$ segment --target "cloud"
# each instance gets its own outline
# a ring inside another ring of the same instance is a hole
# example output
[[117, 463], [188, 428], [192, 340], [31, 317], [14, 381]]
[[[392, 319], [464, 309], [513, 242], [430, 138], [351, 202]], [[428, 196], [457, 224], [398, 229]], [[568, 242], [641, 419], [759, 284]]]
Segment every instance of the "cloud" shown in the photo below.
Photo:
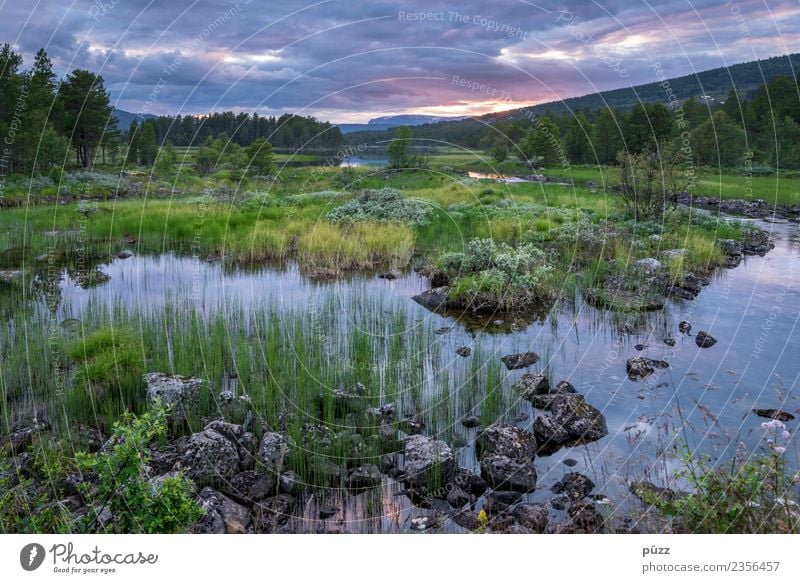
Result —
[[[466, 0], [462, 2], [381, 0], [367, 3], [338, 0], [174, 0], [169, 3], [151, 0], [77, 0], [70, 5], [57, 0], [42, 0], [33, 7], [7, 2], [0, 9], [0, 37], [22, 50], [28, 64], [36, 50], [44, 45], [61, 74], [80, 66], [101, 72], [119, 107], [139, 112], [146, 102], [153, 113], [196, 113], [225, 109], [271, 113], [297, 111], [335, 120], [359, 120], [385, 113], [417, 111], [475, 113], [654, 81], [653, 62], [658, 61], [667, 75], [677, 75], [788, 52], [800, 41], [800, 6], [792, 0], [778, 0], [767, 4], [753, 0], [674, 0], [641, 2], [566, 0], [554, 2]], [[452, 79], [468, 79], [466, 86]]]

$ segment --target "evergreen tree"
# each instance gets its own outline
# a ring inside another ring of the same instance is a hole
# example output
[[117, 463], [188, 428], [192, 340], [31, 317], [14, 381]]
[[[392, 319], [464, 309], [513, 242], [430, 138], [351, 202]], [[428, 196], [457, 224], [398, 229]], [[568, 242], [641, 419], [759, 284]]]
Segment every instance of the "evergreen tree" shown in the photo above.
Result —
[[412, 132], [409, 127], [403, 126], [396, 129], [395, 137], [390, 144], [388, 148], [389, 164], [391, 168], [405, 168], [409, 166], [410, 158], [409, 154], [412, 137]]
[[593, 157], [592, 148], [590, 137], [592, 129], [584, 113], [580, 112], [572, 118], [565, 136], [565, 147], [568, 158], [572, 163], [582, 164], [590, 161]]
[[560, 142], [560, 133], [557, 125], [548, 115], [537, 119], [521, 145], [521, 149], [527, 160], [531, 162], [535, 160], [540, 166], [550, 166], [558, 163], [560, 158], [563, 153]]
[[86, 70], [75, 69], [59, 87], [59, 95], [64, 105], [64, 129], [76, 151], [78, 162], [83, 168], [91, 169], [96, 149], [106, 131], [115, 127], [116, 123], [113, 117], [108, 93], [105, 88], [103, 78]]
[[158, 145], [156, 141], [156, 136], [154, 126], [151, 122], [145, 122], [142, 127], [138, 147], [140, 163], [145, 166], [151, 166], [155, 161], [158, 151]]
[[140, 135], [138, 123], [135, 118], [131, 123], [127, 134], [128, 142], [128, 146], [126, 156], [126, 162], [136, 165], [139, 158], [139, 149]]
[[610, 164], [616, 162], [617, 158], [617, 154], [622, 148], [622, 136], [621, 129], [614, 114], [610, 108], [603, 108], [594, 125], [592, 144], [598, 163], [603, 164]]
[[705, 164], [720, 167], [733, 167], [742, 163], [746, 147], [746, 141], [744, 131], [731, 121], [725, 112], [720, 110], [715, 112], [712, 117], [704, 122], [697, 128], [691, 132], [691, 144], [695, 161], [699, 164]]
[[255, 140], [246, 150], [246, 157], [248, 161], [248, 174], [255, 176], [266, 176], [272, 174], [273, 170], [273, 151], [271, 143], [262, 137]]

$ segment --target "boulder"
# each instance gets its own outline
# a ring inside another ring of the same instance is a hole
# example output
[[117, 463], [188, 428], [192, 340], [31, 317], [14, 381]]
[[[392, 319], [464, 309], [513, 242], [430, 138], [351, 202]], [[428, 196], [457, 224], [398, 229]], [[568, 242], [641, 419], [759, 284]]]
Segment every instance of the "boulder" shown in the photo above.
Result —
[[642, 357], [635, 357], [627, 360], [626, 365], [627, 374], [629, 379], [636, 381], [643, 379], [654, 373], [656, 369], [664, 369], [669, 367], [668, 363], [664, 361]]
[[182, 412], [189, 410], [196, 410], [200, 402], [200, 393], [205, 381], [199, 378], [176, 375], [170, 375], [158, 372], [152, 372], [144, 374], [144, 379], [146, 383], [146, 395], [148, 402], [152, 403], [159, 401]]
[[351, 490], [355, 492], [361, 492], [381, 486], [382, 480], [381, 473], [377, 465], [372, 464], [364, 464], [354, 468], [349, 472], [348, 479], [348, 485]]
[[285, 470], [288, 457], [290, 450], [295, 447], [293, 440], [283, 433], [275, 432], [267, 432], [263, 436], [259, 446], [259, 457], [268, 476], [277, 480], [278, 476]]
[[533, 461], [537, 450], [535, 437], [532, 433], [510, 425], [500, 424], [494, 424], [483, 431], [479, 437], [478, 446], [481, 456], [481, 475], [492, 487], [524, 492], [532, 491], [536, 487], [537, 475]]
[[679, 324], [679, 331], [684, 334], [688, 334], [690, 332], [692, 328], [691, 324], [687, 321], [681, 321]]
[[235, 475], [229, 482], [224, 485], [224, 493], [240, 504], [250, 506], [267, 498], [274, 493], [275, 487], [275, 481], [270, 479], [268, 475], [252, 470], [246, 470]]
[[482, 477], [465, 468], [459, 468], [455, 473], [451, 484], [453, 484], [476, 498], [482, 496], [488, 488], [488, 485]]
[[189, 478], [200, 486], [227, 482], [252, 460], [253, 435], [244, 431], [241, 427], [219, 421], [210, 422], [201, 432], [193, 434], [188, 440], [184, 449], [179, 456], [173, 468], [174, 471], [182, 471]]
[[412, 297], [413, 300], [427, 308], [433, 311], [445, 309], [447, 306], [450, 288], [447, 286], [439, 286]]
[[561, 380], [550, 392], [554, 394], [573, 393], [577, 392], [574, 386], [570, 382], [566, 380]]
[[452, 450], [445, 442], [421, 435], [412, 435], [405, 439], [404, 456], [404, 472], [406, 485], [428, 487], [432, 485], [442, 485], [448, 482], [453, 477], [455, 470], [455, 464]]
[[602, 529], [604, 520], [602, 515], [597, 509], [594, 503], [584, 500], [580, 500], [573, 503], [570, 507], [568, 511], [572, 524], [573, 532], [580, 533], [594, 533], [598, 532]]
[[701, 348], [709, 348], [716, 344], [717, 340], [706, 332], [701, 331], [696, 334], [695, 341], [696, 345]]
[[393, 269], [379, 274], [378, 273], [378, 277], [383, 279], [390, 280], [394, 280], [402, 277], [402, 273], [397, 269]]
[[520, 525], [531, 532], [540, 534], [545, 532], [548, 522], [548, 512], [546, 507], [540, 504], [530, 504], [524, 503], [516, 506], [512, 514]]
[[501, 358], [501, 360], [505, 365], [508, 370], [514, 370], [528, 367], [535, 363], [539, 360], [539, 356], [533, 352], [525, 352], [523, 353], [518, 353], [506, 355]]
[[474, 428], [480, 426], [481, 422], [479, 417], [472, 415], [462, 418], [461, 423], [465, 428]]
[[795, 416], [788, 412], [777, 409], [753, 409], [753, 412], [758, 416], [771, 419], [780, 421], [785, 423], [794, 420]]
[[536, 486], [537, 478], [536, 470], [532, 460], [524, 460], [513, 459], [503, 455], [485, 454], [481, 460], [481, 476], [494, 488], [501, 488], [514, 491], [527, 492], [534, 490]]
[[454, 508], [460, 508], [470, 503], [472, 499], [470, 495], [458, 486], [452, 486], [454, 487], [448, 488], [447, 499], [448, 504]]
[[538, 453], [550, 453], [563, 446], [595, 441], [600, 439], [608, 434], [606, 421], [602, 413], [594, 407], [586, 402], [584, 397], [579, 394], [564, 393], [536, 397], [533, 402], [534, 407], [544, 410], [546, 413], [536, 417], [533, 427], [537, 445]]
[[19, 454], [29, 447], [41, 434], [50, 430], [50, 423], [41, 415], [29, 420], [24, 421], [6, 436], [0, 438], [0, 449], [6, 449], [13, 455]]
[[550, 388], [549, 381], [546, 375], [538, 373], [527, 373], [522, 376], [515, 386], [522, 399], [529, 400], [536, 395], [542, 395], [550, 392]]
[[206, 486], [198, 496], [198, 502], [206, 514], [194, 525], [194, 532], [205, 534], [243, 534], [249, 531], [251, 523], [251, 517], [249, 509], [241, 505], [224, 495]]
[[279, 531], [288, 521], [291, 516], [292, 511], [296, 503], [296, 499], [292, 496], [288, 494], [279, 494], [255, 505], [253, 511], [253, 520], [254, 528], [257, 533], [274, 533]]

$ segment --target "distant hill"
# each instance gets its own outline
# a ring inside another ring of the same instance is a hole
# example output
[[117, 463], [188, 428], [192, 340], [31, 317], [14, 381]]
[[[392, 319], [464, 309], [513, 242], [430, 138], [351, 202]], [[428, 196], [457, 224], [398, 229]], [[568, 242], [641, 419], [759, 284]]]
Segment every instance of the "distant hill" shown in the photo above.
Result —
[[375, 131], [388, 130], [403, 126], [416, 126], [448, 121], [456, 121], [466, 119], [466, 116], [450, 117], [442, 116], [420, 115], [413, 114], [409, 115], [404, 115], [384, 116], [371, 119], [367, 124], [337, 124], [343, 134], [359, 131]]
[[141, 125], [142, 122], [148, 119], [156, 119], [158, 116], [151, 114], [137, 114], [115, 108], [112, 114], [118, 121], [118, 128], [120, 131], [127, 132], [133, 120], [136, 119], [137, 123]]
[[[580, 110], [596, 110], [606, 106], [627, 110], [632, 108], [637, 103], [662, 103], [667, 105], [669, 100], [662, 79], [651, 83], [594, 93], [519, 109], [487, 114], [483, 116], [455, 121], [450, 120], [421, 126], [415, 131], [415, 138], [439, 139], [446, 134], [449, 141], [460, 143], [459, 136], [472, 136], [484, 128], [484, 124], [519, 120], [534, 114], [566, 114]], [[797, 76], [800, 71], [800, 53], [787, 55], [733, 65], [669, 79], [669, 86], [679, 101], [684, 101], [690, 97], [700, 98], [704, 96], [717, 101], [725, 101], [731, 89], [735, 88], [742, 99], [747, 99], [762, 85], [778, 75]], [[349, 143], [361, 142], [366, 143], [381, 142], [390, 139], [390, 133], [375, 131], [383, 128], [368, 126], [346, 137]]]

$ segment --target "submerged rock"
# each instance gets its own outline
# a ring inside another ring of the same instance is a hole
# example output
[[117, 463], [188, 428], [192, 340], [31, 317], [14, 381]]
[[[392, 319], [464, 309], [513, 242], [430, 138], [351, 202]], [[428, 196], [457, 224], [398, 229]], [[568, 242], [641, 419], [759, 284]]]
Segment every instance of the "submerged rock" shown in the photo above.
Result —
[[383, 273], [378, 274], [378, 277], [384, 279], [389, 280], [393, 280], [402, 277], [402, 273], [397, 269], [393, 269]]
[[461, 423], [464, 427], [469, 428], [474, 428], [480, 426], [480, 418], [473, 415], [462, 418]]
[[504, 455], [486, 454], [481, 460], [481, 474], [493, 488], [502, 488], [515, 491], [528, 492], [535, 489], [537, 481], [537, 473], [532, 460], [523, 461], [511, 458]]
[[635, 357], [627, 360], [626, 365], [627, 374], [629, 379], [636, 381], [643, 379], [654, 373], [656, 369], [664, 369], [669, 367], [668, 363], [664, 361], [642, 357]]
[[547, 412], [535, 418], [533, 428], [539, 453], [549, 453], [556, 450], [565, 445], [571, 445], [599, 440], [607, 435], [608, 431], [605, 418], [601, 412], [591, 405], [585, 402], [585, 398], [579, 394], [564, 393], [551, 395], [539, 396], [533, 400], [533, 406]]
[[518, 353], [506, 355], [501, 358], [501, 360], [505, 365], [508, 370], [514, 370], [528, 367], [534, 364], [539, 360], [539, 355], [533, 352], [525, 352], [523, 353]]
[[378, 467], [373, 464], [364, 464], [354, 468], [349, 472], [348, 479], [348, 485], [351, 490], [357, 493], [362, 492], [380, 486], [382, 479], [381, 473]]
[[456, 354], [460, 356], [465, 358], [470, 356], [471, 354], [471, 348], [467, 346], [463, 346], [456, 349]]
[[556, 494], [565, 494], [573, 501], [587, 498], [596, 485], [586, 476], [577, 472], [569, 472], [563, 476], [563, 478], [553, 486], [551, 490]]
[[718, 341], [707, 332], [701, 331], [696, 334], [695, 341], [696, 345], [701, 348], [708, 348], [713, 346]]
[[681, 321], [679, 324], [679, 331], [684, 334], [688, 334], [691, 331], [692, 327], [690, 323], [686, 321]]
[[775, 409], [753, 409], [753, 412], [757, 415], [761, 417], [767, 418], [784, 422], [788, 422], [794, 420], [795, 416], [790, 413], [781, 410]]

